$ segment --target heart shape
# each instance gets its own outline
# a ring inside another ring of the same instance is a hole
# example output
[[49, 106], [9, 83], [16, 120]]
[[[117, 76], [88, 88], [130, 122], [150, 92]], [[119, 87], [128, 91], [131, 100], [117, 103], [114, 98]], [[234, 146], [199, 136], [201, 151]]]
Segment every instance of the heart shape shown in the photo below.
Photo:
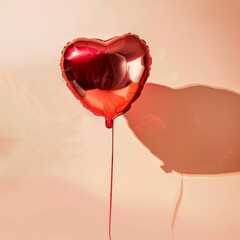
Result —
[[96, 115], [105, 117], [106, 121], [106, 126], [110, 129], [113, 125], [113, 120], [118, 116], [128, 111], [132, 104], [139, 96], [148, 77], [150, 72], [151, 58], [149, 53], [149, 49], [145, 42], [136, 35], [132, 34], [125, 34], [125, 35], [105, 40], [82, 38], [76, 39], [68, 43], [63, 50], [60, 64], [63, 76], [69, 88], [77, 99], [89, 110]]

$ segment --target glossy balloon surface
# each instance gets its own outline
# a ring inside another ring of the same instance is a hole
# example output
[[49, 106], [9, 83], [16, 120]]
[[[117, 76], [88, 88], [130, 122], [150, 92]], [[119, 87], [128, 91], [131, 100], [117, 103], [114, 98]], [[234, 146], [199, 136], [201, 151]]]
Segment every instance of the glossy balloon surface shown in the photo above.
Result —
[[105, 41], [97, 39], [78, 38], [73, 41], [68, 43], [62, 52], [61, 65], [62, 74], [69, 88], [75, 96], [83, 105], [93, 113], [97, 115], [102, 116], [106, 119], [106, 126], [110, 128], [112, 127], [114, 119], [128, 110], [133, 102], [137, 99], [149, 75], [151, 62], [151, 58], [149, 53], [149, 49], [145, 42], [135, 35], [131, 34], [126, 34], [122, 36], [113, 38]]

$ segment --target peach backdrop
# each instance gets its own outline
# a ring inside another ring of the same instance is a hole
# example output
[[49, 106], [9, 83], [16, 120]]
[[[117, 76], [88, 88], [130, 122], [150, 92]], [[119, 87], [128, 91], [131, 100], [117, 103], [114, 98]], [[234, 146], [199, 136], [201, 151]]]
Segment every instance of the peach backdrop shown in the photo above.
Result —
[[[66, 87], [61, 75], [59, 65], [61, 50], [68, 41], [82, 36], [106, 39], [129, 32], [137, 34], [147, 42], [150, 47], [153, 63], [149, 82], [175, 88], [180, 88], [190, 85], [202, 85], [224, 89], [236, 93], [239, 98], [240, 91], [240, 2], [232, 0], [179, 0], [139, 1], [91, 0], [87, 1], [75, 0], [11, 1], [1, 1], [0, 20], [0, 102], [0, 238], [4, 240], [107, 240], [110, 163], [111, 131], [105, 128], [103, 119], [93, 115], [81, 106]], [[115, 120], [115, 171], [113, 201], [113, 240], [155, 240], [160, 239], [193, 240], [238, 240], [240, 236], [240, 177], [238, 173], [214, 175], [182, 175], [176, 172], [166, 173], [160, 168], [163, 162], [146, 148], [130, 129], [125, 118], [121, 116]], [[183, 180], [182, 198], [176, 213], [176, 207], [181, 186]], [[235, 125], [235, 135], [239, 135], [239, 126]]]

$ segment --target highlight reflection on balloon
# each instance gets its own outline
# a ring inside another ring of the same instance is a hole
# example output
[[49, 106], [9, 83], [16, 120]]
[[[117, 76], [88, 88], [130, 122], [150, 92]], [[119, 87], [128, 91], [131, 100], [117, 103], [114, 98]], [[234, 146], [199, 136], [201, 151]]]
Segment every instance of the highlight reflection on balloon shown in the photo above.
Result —
[[63, 76], [69, 88], [77, 99], [88, 109], [93, 113], [97, 115], [102, 116], [106, 119], [106, 127], [112, 128], [114, 119], [128, 110], [133, 102], [138, 98], [145, 83], [149, 75], [151, 62], [151, 58], [149, 53], [149, 49], [145, 42], [135, 35], [131, 34], [125, 34], [125, 35], [113, 38], [105, 41], [97, 39], [78, 38], [71, 42], [69, 42], [63, 50], [60, 64]]

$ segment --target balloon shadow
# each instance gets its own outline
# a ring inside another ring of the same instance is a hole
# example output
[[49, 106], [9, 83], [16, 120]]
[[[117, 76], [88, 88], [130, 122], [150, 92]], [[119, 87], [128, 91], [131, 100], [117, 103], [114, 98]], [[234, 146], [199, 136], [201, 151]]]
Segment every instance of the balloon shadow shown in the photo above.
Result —
[[226, 90], [213, 88], [206, 86], [191, 86], [180, 89], [173, 89], [168, 87], [150, 83], [145, 85], [141, 97], [135, 102], [130, 110], [124, 114], [129, 126], [139, 140], [157, 157], [164, 162], [162, 169], [167, 173], [174, 171], [184, 174], [220, 174], [231, 173], [240, 171], [240, 95]]

